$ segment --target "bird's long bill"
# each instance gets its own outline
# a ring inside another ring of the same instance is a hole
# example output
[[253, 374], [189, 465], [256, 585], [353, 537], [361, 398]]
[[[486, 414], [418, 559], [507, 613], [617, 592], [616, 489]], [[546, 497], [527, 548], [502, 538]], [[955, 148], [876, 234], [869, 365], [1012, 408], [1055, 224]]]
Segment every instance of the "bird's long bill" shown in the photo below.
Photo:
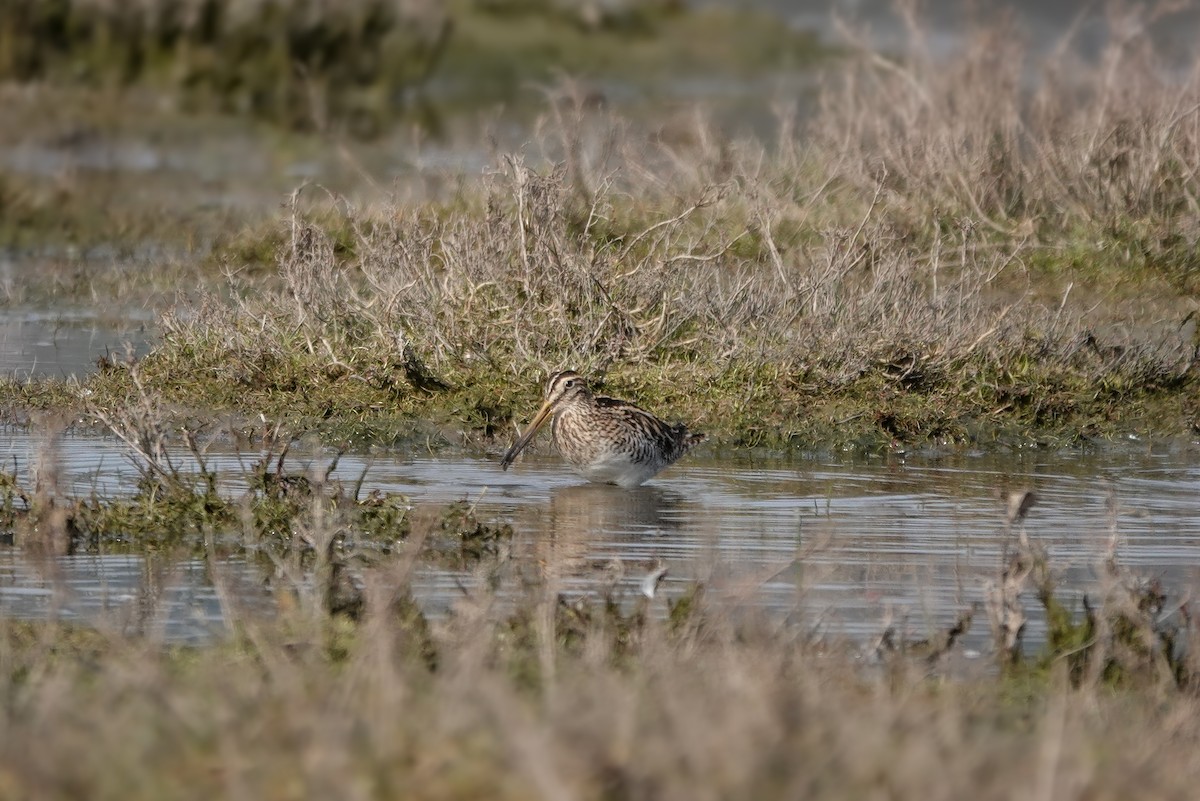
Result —
[[523, 449], [530, 443], [540, 428], [551, 415], [552, 404], [548, 401], [543, 403], [536, 415], [527, 428], [518, 438], [504, 455], [501, 462], [502, 469], [506, 470]]

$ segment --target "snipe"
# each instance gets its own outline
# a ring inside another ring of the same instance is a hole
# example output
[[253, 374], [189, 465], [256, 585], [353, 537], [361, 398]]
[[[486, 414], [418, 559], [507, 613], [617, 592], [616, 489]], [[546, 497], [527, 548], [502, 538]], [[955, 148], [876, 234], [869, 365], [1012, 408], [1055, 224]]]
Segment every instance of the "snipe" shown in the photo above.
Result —
[[615, 484], [627, 488], [638, 486], [677, 460], [704, 439], [704, 434], [689, 432], [683, 424], [669, 424], [631, 403], [593, 394], [579, 373], [570, 370], [554, 373], [547, 382], [542, 405], [526, 430], [504, 455], [501, 465], [505, 470], [534, 437], [542, 425], [553, 415], [552, 434], [557, 449], [573, 468], [589, 481]]

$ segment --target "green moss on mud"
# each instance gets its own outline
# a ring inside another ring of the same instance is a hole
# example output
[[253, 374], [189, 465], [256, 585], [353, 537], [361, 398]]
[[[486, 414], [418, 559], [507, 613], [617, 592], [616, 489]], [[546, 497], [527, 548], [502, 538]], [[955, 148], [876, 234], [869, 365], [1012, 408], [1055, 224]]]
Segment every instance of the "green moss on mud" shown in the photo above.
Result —
[[[740, 448], [876, 451], [897, 445], [1011, 447], [1092, 445], [1130, 434], [1168, 438], [1192, 429], [1199, 410], [1194, 376], [1189, 374], [1158, 385], [1137, 382], [1134, 375], [1115, 375], [1098, 382], [1084, 370], [1044, 369], [1024, 376], [982, 358], [929, 381], [919, 389], [907, 387], [885, 368], [870, 372], [847, 384], [815, 375], [810, 366], [770, 366], [712, 371], [688, 364], [616, 371], [597, 386], [598, 391], [633, 400], [661, 415], [707, 433], [713, 445]], [[240, 416], [252, 427], [260, 415], [293, 430], [314, 432], [327, 442], [361, 448], [416, 442], [435, 447], [500, 444], [537, 409], [544, 376], [533, 371], [516, 379], [488, 370], [455, 373], [454, 385], [429, 393], [412, 384], [400, 368], [373, 383], [356, 376], [332, 374], [321, 364], [260, 364], [245, 381], [230, 385], [220, 376], [233, 365], [221, 358], [190, 358], [187, 351], [174, 357], [152, 352], [141, 364], [143, 379], [159, 390], [165, 408], [184, 416]], [[80, 388], [60, 382], [0, 382], [0, 397], [11, 421], [24, 421], [30, 408], [86, 410], [79, 391], [86, 391], [89, 404], [120, 405], [126, 386], [120, 373], [92, 376]]]
[[23, 487], [12, 472], [0, 472], [0, 536], [32, 553], [109, 553], [127, 551], [142, 553], [197, 554], [221, 557], [238, 554], [255, 558], [290, 559], [331, 572], [330, 592], [350, 596], [355, 604], [361, 604], [361, 594], [339, 585], [350, 563], [368, 564], [398, 549], [419, 528], [422, 558], [463, 570], [498, 554], [514, 536], [512, 526], [481, 521], [466, 501], [420, 511], [414, 524], [414, 508], [405, 496], [374, 491], [359, 499], [341, 482], [324, 482], [314, 474], [291, 471], [285, 467], [285, 453], [264, 457], [252, 466], [247, 489], [239, 495], [217, 489], [217, 477], [202, 465], [196, 471], [146, 463], [135, 491], [107, 496], [57, 497]]

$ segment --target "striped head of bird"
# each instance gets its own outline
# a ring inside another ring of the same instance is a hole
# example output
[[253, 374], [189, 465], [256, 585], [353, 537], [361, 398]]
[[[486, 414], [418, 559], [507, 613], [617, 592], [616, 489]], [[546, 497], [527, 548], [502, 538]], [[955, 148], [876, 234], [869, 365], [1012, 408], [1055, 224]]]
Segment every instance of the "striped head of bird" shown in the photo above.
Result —
[[565, 370], [552, 374], [545, 385], [542, 404], [527, 428], [504, 455], [501, 462], [502, 468], [506, 470], [520, 453], [528, 446], [543, 425], [558, 411], [572, 405], [581, 403], [586, 404], [593, 400], [593, 396], [584, 378], [574, 370]]

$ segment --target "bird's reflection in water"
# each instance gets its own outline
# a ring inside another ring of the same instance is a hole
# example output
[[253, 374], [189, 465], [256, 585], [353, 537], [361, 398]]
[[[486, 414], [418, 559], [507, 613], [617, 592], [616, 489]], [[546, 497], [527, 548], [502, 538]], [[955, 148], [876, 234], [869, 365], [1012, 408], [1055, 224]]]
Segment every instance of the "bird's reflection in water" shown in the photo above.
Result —
[[[631, 489], [599, 484], [581, 484], [562, 487], [553, 492], [546, 512], [544, 533], [534, 545], [538, 560], [549, 579], [589, 578], [594, 580], [607, 574], [614, 581], [623, 578], [633, 579], [634, 575], [653, 568], [653, 564], [625, 564], [613, 554], [615, 549], [602, 547], [621, 542], [634, 542], [682, 530], [692, 501], [679, 493], [653, 486], [643, 486]], [[633, 573], [624, 576], [627, 567]]]
[[562, 536], [580, 533], [593, 537], [625, 537], [648, 533], [666, 533], [681, 527], [681, 516], [688, 504], [688, 499], [679, 493], [654, 486], [643, 486], [632, 489], [600, 484], [580, 484], [561, 487], [552, 493], [549, 505], [549, 527], [552, 532]]

